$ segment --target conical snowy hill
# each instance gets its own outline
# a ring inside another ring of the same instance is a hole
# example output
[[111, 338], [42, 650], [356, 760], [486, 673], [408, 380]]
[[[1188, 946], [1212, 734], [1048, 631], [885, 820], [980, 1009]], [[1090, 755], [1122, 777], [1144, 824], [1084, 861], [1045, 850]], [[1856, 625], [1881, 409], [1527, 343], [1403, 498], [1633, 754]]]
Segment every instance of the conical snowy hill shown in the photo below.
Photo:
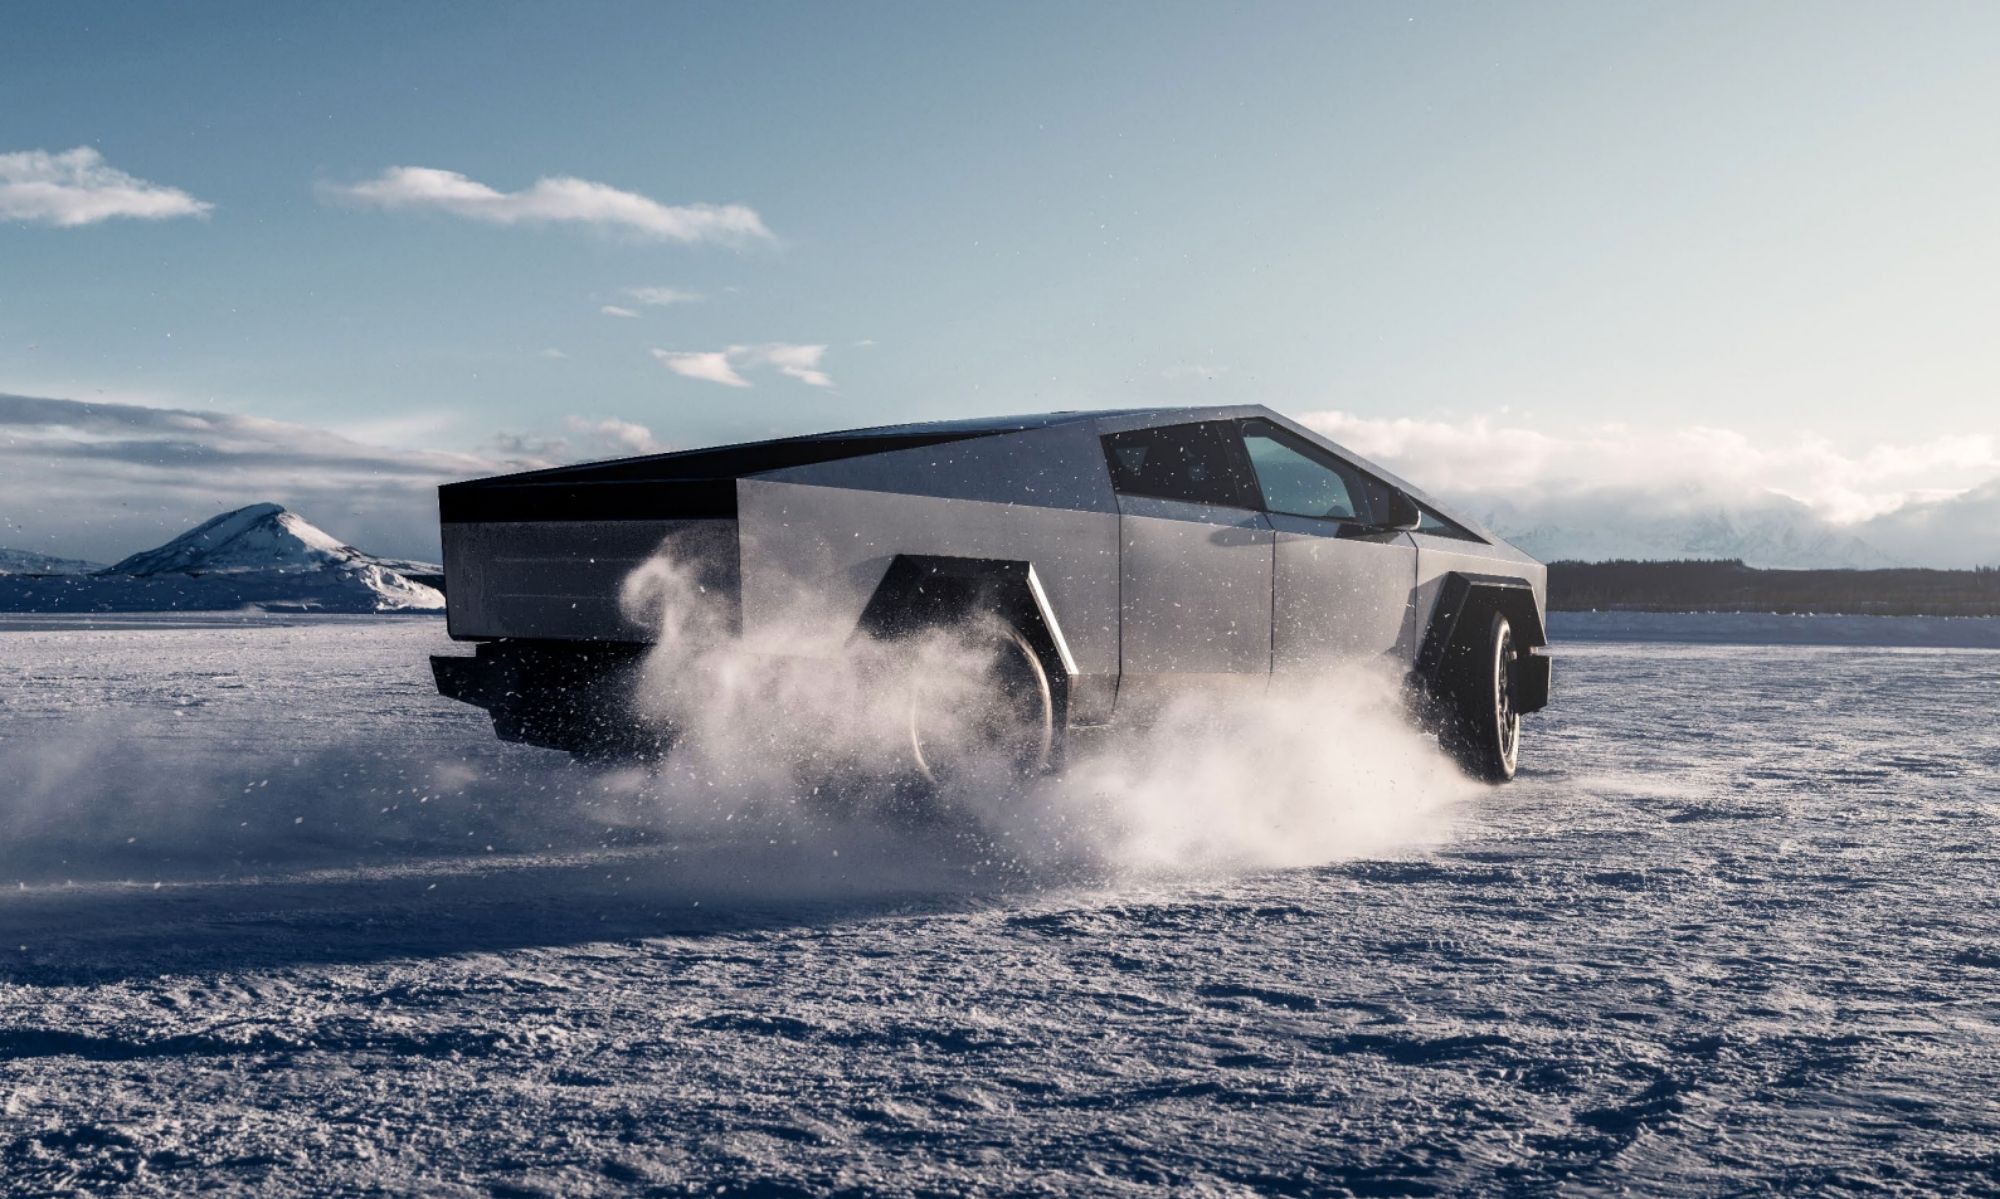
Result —
[[370, 563], [376, 560], [344, 544], [278, 504], [262, 503], [221, 514], [160, 546], [131, 555], [101, 573], [112, 575], [152, 576], [169, 573], [194, 574], [252, 571], [307, 571]]
[[350, 547], [278, 504], [263, 503], [219, 515], [160, 546], [130, 556], [93, 574], [19, 581], [0, 588], [0, 609], [58, 611], [145, 611], [261, 609], [350, 613], [439, 610], [445, 605], [442, 593], [405, 575], [413, 564], [384, 561]]

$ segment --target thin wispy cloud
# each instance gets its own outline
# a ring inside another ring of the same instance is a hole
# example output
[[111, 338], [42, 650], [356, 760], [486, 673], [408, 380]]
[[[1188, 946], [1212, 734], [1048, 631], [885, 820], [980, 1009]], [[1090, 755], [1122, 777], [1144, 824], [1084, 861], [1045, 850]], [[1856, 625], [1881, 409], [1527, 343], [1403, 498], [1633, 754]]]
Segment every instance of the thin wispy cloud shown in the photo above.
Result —
[[739, 244], [774, 239], [758, 213], [745, 205], [704, 203], [671, 205], [599, 182], [564, 176], [544, 177], [522, 190], [506, 193], [458, 172], [426, 167], [396, 166], [374, 179], [355, 184], [323, 186], [322, 194], [331, 200], [389, 211], [430, 211], [501, 226], [568, 224], [619, 230], [646, 238], [690, 244], [702, 243]]
[[624, 289], [623, 295], [636, 302], [650, 306], [664, 306], [699, 302], [706, 298], [700, 293], [689, 290], [664, 286], [638, 286]]
[[630, 319], [637, 319], [640, 315], [636, 310], [616, 305], [604, 305], [599, 310], [602, 315], [619, 318]]
[[207, 215], [214, 206], [177, 188], [149, 182], [109, 166], [98, 151], [88, 146], [57, 153], [37, 150], [0, 154], [0, 220], [21, 221], [73, 228], [115, 219], [159, 220]]
[[752, 386], [734, 370], [727, 351], [706, 351], [694, 352], [672, 351], [655, 348], [650, 353], [669, 370], [683, 377], [740, 388]]
[[563, 421], [565, 433], [557, 435], [530, 435], [505, 431], [489, 435], [481, 445], [485, 454], [502, 462], [507, 470], [526, 470], [573, 462], [666, 452], [676, 447], [656, 437], [649, 427], [619, 418], [570, 414]]
[[493, 456], [383, 447], [320, 428], [229, 413], [0, 394], [0, 545], [23, 542], [72, 548], [71, 556], [108, 561], [166, 539], [221, 511], [270, 500], [340, 528], [366, 548], [382, 553], [427, 556], [435, 552], [435, 488], [439, 483], [496, 473], [514, 464]]
[[64, 556], [110, 561], [164, 540], [219, 512], [262, 501], [278, 502], [336, 528], [371, 552], [429, 558], [437, 553], [436, 488], [441, 483], [575, 461], [661, 452], [673, 448], [646, 426], [616, 417], [569, 415], [557, 436], [493, 435], [474, 453], [384, 447], [366, 438], [417, 436], [446, 424], [437, 414], [416, 414], [405, 425], [363, 424], [345, 432], [224, 412], [0, 394], [0, 547], [58, 547]]
[[768, 343], [760, 345], [731, 347], [729, 351], [747, 364], [770, 366], [781, 374], [815, 387], [832, 387], [832, 380], [819, 366], [827, 348], [825, 344], [806, 345], [779, 343]]
[[610, 454], [635, 455], [665, 452], [673, 447], [659, 440], [647, 426], [613, 417], [590, 418], [573, 415], [566, 418], [566, 426], [577, 439], [573, 445], [565, 444], [563, 457], [578, 453], [591, 456]]
[[811, 386], [832, 387], [833, 381], [820, 365], [828, 347], [824, 344], [773, 343], [732, 345], [721, 351], [680, 351], [653, 348], [652, 355], [670, 370], [682, 376], [735, 387], [748, 387], [752, 384], [739, 372], [744, 369], [768, 369]]

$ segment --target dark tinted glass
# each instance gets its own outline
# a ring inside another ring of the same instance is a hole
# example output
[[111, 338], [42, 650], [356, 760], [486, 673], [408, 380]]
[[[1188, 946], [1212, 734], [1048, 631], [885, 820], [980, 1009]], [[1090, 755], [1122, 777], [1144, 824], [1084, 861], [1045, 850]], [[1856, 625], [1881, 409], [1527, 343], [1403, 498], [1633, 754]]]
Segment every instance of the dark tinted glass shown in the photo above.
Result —
[[1257, 491], [1241, 446], [1228, 422], [1203, 423], [1144, 429], [1108, 435], [1103, 440], [1115, 490], [1122, 494], [1242, 508], [1258, 507]]
[[1418, 531], [1438, 536], [1483, 543], [1481, 539], [1462, 526], [1425, 507], [1421, 507], [1422, 520]]

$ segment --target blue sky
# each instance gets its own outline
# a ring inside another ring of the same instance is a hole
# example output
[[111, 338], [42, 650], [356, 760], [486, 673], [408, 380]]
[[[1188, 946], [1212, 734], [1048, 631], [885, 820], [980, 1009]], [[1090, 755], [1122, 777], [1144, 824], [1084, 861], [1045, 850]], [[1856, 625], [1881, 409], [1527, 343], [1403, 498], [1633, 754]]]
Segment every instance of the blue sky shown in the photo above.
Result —
[[[197, 215], [64, 225], [44, 214], [0, 219], [0, 393], [136, 404], [290, 422], [396, 450], [501, 457], [590, 452], [1009, 410], [1224, 401], [1468, 429], [1484, 419], [1550, 436], [1611, 423], [1649, 434], [1713, 426], [1781, 457], [1809, 445], [1861, 470], [1885, 446], [1904, 456], [1850, 510], [1965, 489], [1993, 476], [2000, 252], [1992, 130], [2000, 113], [2000, 11], [1984, 5], [1146, 5], [11, 5], [0, 45], [0, 155], [94, 150], [105, 168], [180, 194]], [[520, 197], [453, 206], [384, 179], [397, 167], [462, 174], [465, 185], [513, 195], [554, 177], [588, 181], [669, 214], [694, 205], [740, 206], [766, 231], [680, 240], [631, 219], [535, 220]]]

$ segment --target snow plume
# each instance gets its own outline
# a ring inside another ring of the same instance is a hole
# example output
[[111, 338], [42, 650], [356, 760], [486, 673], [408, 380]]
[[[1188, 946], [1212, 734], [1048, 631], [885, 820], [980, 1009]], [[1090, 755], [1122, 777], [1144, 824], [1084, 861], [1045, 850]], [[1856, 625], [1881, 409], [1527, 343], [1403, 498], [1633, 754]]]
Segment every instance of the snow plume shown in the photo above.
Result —
[[1407, 717], [1394, 680], [1352, 666], [1319, 677], [1278, 680], [1270, 689], [1245, 696], [1194, 690], [1171, 701], [1143, 724], [1076, 758], [1064, 776], [1046, 781], [1023, 803], [981, 811], [987, 821], [1022, 836], [1073, 831], [1091, 854], [1114, 865], [1140, 870], [1295, 867], [1436, 843], [1448, 834], [1452, 809], [1481, 792]]
[[[591, 768], [556, 752], [498, 740], [485, 713], [436, 695], [426, 655], [457, 652], [438, 622], [286, 618], [233, 614], [120, 615], [10, 629], [0, 669], [0, 895], [54, 886], [249, 883], [237, 900], [217, 899], [225, 925], [234, 903], [266, 904], [280, 893], [256, 883], [292, 880], [291, 897], [349, 889], [397, 903], [483, 892], [508, 914], [439, 934], [481, 939], [588, 890], [575, 933], [601, 938], [600, 911], [703, 917], [763, 905], [984, 887], [949, 853], [920, 858], [889, 824], [761, 823], [749, 837], [742, 821], [705, 823], [658, 803], [658, 783], [640, 770]], [[343, 939], [365, 951], [380, 938], [355, 923]]]
[[[742, 637], [720, 592], [670, 546], [627, 578], [622, 598], [628, 615], [658, 631], [635, 695], [640, 716], [672, 731], [677, 741], [653, 781], [675, 814], [723, 821], [816, 819], [835, 812], [863, 821], [935, 816], [979, 841], [984, 858], [1006, 869], [1175, 873], [1304, 865], [1434, 842], [1446, 832], [1450, 808], [1478, 791], [1408, 720], [1394, 681], [1359, 668], [1277, 685], [1186, 694], [1154, 708], [1146, 721], [1088, 746], [1075, 742], [1065, 771], [1024, 784], [978, 758], [989, 693], [981, 683], [996, 651], [997, 625], [979, 622], [892, 641], [853, 635], [823, 619], [809, 591]], [[933, 798], [913, 784], [912, 704], [923, 712], [926, 742], [973, 766]]]
[[[699, 788], [728, 811], [767, 800], [840, 790], [842, 800], [860, 799], [846, 787], [851, 778], [886, 779], [907, 762], [911, 746], [910, 697], [912, 688], [924, 684], [928, 698], [953, 711], [970, 704], [969, 688], [949, 683], [977, 676], [989, 653], [977, 637], [937, 633], [896, 642], [854, 637], [806, 617], [803, 603], [792, 618], [764, 622], [749, 636], [739, 636], [720, 592], [706, 584], [698, 561], [665, 552], [637, 568], [625, 582], [621, 600], [628, 616], [656, 630], [657, 640], [643, 667], [635, 703], [641, 717], [673, 731], [675, 743], [662, 779]], [[894, 795], [873, 796], [894, 807]]]

